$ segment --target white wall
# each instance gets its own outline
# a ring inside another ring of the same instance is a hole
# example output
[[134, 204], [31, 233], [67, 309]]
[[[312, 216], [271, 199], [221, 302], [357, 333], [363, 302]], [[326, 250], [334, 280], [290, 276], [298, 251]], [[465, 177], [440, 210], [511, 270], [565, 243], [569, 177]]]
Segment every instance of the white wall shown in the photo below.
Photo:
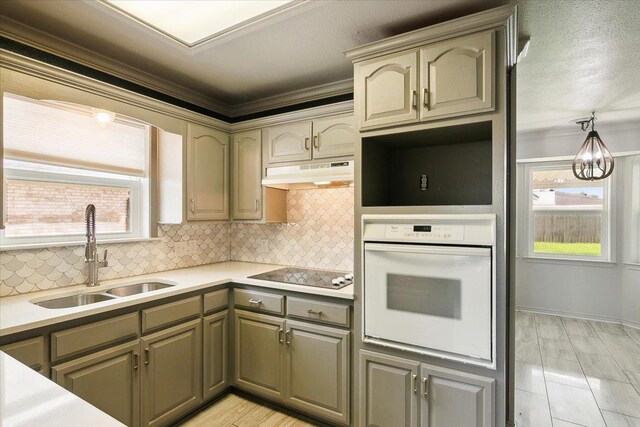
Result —
[[[623, 156], [617, 160], [615, 173], [616, 181], [614, 232], [614, 263], [580, 262], [543, 260], [525, 257], [526, 249], [520, 236], [524, 236], [523, 212], [526, 207], [524, 200], [524, 163], [518, 164], [518, 253], [516, 277], [516, 305], [520, 308], [545, 312], [624, 322], [640, 326], [640, 266], [624, 264], [630, 235], [625, 219], [625, 196], [628, 197], [626, 185], [625, 161]], [[577, 128], [549, 130], [519, 134], [517, 144], [517, 156], [519, 161], [532, 159], [536, 160], [566, 158], [575, 154], [586, 135]], [[640, 151], [640, 122], [595, 127], [602, 139], [614, 154], [627, 154]]]

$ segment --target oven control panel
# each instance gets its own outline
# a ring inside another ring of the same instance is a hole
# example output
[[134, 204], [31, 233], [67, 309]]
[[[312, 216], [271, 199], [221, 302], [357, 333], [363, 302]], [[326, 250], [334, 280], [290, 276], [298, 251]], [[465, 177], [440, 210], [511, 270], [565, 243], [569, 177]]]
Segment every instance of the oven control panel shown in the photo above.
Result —
[[385, 224], [385, 238], [391, 240], [398, 239], [414, 241], [436, 241], [455, 242], [464, 240], [464, 230], [465, 226], [462, 224], [435, 224], [431, 225], [427, 224]]

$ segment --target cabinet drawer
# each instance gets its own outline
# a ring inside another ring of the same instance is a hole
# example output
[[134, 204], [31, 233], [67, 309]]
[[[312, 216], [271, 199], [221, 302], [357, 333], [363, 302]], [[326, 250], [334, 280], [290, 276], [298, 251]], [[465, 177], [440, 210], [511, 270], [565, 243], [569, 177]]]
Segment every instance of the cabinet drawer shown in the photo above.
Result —
[[37, 371], [41, 370], [44, 364], [44, 341], [43, 337], [36, 337], [34, 338], [9, 344], [8, 344], [0, 348], [0, 350], [31, 368]]
[[205, 314], [224, 308], [228, 306], [228, 289], [224, 289], [209, 293], [204, 295], [204, 314]]
[[240, 289], [234, 289], [234, 302], [235, 306], [242, 307], [258, 311], [273, 313], [281, 315], [284, 315], [284, 296], [280, 295]]
[[77, 354], [91, 350], [95, 350], [126, 339], [135, 338], [138, 336], [138, 313], [132, 313], [62, 331], [56, 332], [51, 334], [51, 358], [52, 362]]
[[287, 313], [289, 317], [301, 318], [321, 322], [349, 327], [350, 323], [349, 309], [348, 305], [316, 301], [308, 299], [292, 297], [287, 297]]
[[186, 299], [143, 310], [142, 313], [142, 334], [173, 324], [199, 316], [200, 312], [200, 297], [196, 296], [191, 298]]

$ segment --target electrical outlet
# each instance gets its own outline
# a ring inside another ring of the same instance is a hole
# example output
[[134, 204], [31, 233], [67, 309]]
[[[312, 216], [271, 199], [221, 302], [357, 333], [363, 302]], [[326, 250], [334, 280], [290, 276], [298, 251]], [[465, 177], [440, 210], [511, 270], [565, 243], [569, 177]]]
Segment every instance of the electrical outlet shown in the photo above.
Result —
[[269, 240], [267, 239], [258, 239], [258, 243], [257, 252], [263, 254], [268, 253], [269, 251]]

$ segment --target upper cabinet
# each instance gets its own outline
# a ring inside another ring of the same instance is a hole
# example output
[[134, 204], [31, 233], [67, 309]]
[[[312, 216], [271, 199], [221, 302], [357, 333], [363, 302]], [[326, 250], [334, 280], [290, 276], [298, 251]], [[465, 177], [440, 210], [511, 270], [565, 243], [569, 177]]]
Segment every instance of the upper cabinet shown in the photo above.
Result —
[[349, 156], [353, 156], [355, 144], [358, 134], [355, 127], [355, 120], [352, 114], [321, 118], [311, 121], [300, 122], [275, 126], [264, 129], [265, 147], [267, 151], [267, 160], [268, 164], [287, 162]]
[[493, 110], [494, 31], [488, 31], [466, 37], [462, 37], [428, 46], [420, 50], [420, 79], [422, 87], [422, 104], [420, 112], [420, 120], [427, 120], [431, 118]]
[[417, 51], [410, 51], [385, 56], [361, 63], [356, 63], [354, 71], [355, 109], [361, 128], [381, 126], [391, 124], [410, 123], [418, 121], [417, 100], [418, 55]]
[[262, 155], [261, 130], [253, 130], [233, 135], [233, 156], [232, 169], [233, 173], [232, 214], [233, 219], [240, 219], [244, 220], [259, 219], [262, 217], [262, 187], [261, 183], [262, 173]]
[[187, 125], [187, 220], [224, 220], [229, 218], [229, 193], [228, 189], [229, 141], [228, 135], [220, 131], [193, 124]]
[[369, 129], [393, 125], [407, 124], [439, 118], [449, 117], [494, 110], [494, 94], [495, 30], [488, 30], [483, 32], [426, 45], [419, 48], [391, 54], [354, 63], [355, 110], [360, 129]]

